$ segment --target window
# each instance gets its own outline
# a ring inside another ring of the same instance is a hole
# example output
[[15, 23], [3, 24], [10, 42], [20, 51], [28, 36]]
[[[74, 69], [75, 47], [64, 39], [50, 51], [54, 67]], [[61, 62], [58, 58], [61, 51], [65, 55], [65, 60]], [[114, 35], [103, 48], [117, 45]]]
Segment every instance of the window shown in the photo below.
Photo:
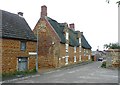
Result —
[[65, 65], [69, 64], [68, 63], [68, 56], [65, 57], [65, 63], [66, 61]]
[[67, 57], [69, 55], [67, 51], [66, 54]]
[[67, 48], [66, 50], [66, 54], [68, 52]]
[[79, 55], [79, 61], [81, 61], [81, 55]]
[[20, 49], [23, 51], [27, 50], [26, 49], [26, 42], [25, 41], [21, 41], [21, 44]]
[[67, 53], [68, 51], [68, 46], [70, 45], [66, 44], [66, 49], [65, 47], [66, 51]]
[[81, 44], [79, 47], [79, 52], [81, 52]]
[[70, 33], [66, 32], [66, 40], [68, 40], [69, 36], [69, 34]]
[[74, 56], [74, 62], [76, 62], [76, 56]]
[[88, 53], [88, 50], [86, 50], [86, 53]]
[[68, 44], [66, 44], [66, 50], [68, 50]]
[[84, 48], [84, 56], [86, 56], [86, 50]]
[[81, 45], [81, 38], [79, 38], [79, 42]]
[[74, 53], [76, 53], [76, 47], [74, 47]]
[[91, 58], [90, 54], [88, 57], [89, 61]]

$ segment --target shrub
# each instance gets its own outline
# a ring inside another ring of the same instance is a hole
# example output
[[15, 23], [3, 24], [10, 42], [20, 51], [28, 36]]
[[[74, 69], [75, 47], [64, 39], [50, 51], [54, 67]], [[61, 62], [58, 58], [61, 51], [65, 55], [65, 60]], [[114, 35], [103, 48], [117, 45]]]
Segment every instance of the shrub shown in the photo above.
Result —
[[106, 61], [102, 62], [102, 63], [101, 67], [106, 68]]
[[18, 75], [28, 75], [34, 73], [36, 73], [37, 72], [35, 68], [31, 70], [22, 71], [18, 71], [6, 73], [2, 73], [2, 77], [10, 77]]

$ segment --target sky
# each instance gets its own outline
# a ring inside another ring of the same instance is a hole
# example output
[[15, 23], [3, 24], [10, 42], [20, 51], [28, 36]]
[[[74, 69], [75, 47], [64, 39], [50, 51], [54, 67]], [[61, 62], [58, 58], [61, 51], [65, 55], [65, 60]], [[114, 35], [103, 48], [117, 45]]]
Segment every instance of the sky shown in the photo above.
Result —
[[104, 50], [103, 45], [106, 44], [118, 42], [118, 7], [116, 3], [119, 0], [110, 0], [110, 1], [109, 5], [106, 1], [107, 0], [0, 0], [0, 9], [3, 10], [13, 13], [18, 14], [16, 13], [21, 12], [25, 13], [23, 15], [26, 20], [31, 28], [33, 30], [40, 17], [41, 7], [42, 5], [46, 5], [47, 7], [47, 8], [48, 17], [52, 17], [50, 18], [54, 19], [60, 23], [62, 23], [66, 22], [69, 24], [73, 23], [75, 24], [75, 28], [76, 32], [78, 30], [83, 33], [85, 37], [91, 46], [93, 51], [97, 50], [95, 49]]

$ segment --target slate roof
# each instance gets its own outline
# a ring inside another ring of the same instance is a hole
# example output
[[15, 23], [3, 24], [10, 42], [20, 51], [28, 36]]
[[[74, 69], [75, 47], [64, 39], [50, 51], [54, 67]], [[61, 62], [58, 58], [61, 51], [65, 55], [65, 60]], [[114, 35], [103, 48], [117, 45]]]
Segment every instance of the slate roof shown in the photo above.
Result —
[[24, 18], [17, 14], [14, 14], [6, 11], [0, 10], [0, 13], [2, 13], [2, 36], [0, 36], [0, 37], [5, 38], [19, 39], [22, 40], [29, 40], [36, 41], [36, 38], [33, 32]]
[[91, 49], [92, 48], [84, 36], [84, 35], [81, 36], [81, 40], [82, 44], [81, 42], [83, 48]]
[[[61, 40], [62, 41], [60, 42], [65, 44], [66, 42], [65, 37], [63, 31], [65, 26], [64, 23], [59, 23], [55, 20], [54, 20], [49, 17], [47, 17], [47, 19], [57, 33]], [[69, 37], [69, 45], [72, 46], [79, 46], [79, 40], [77, 38], [78, 32], [76, 31], [71, 30], [73, 29], [69, 29], [69, 34], [70, 32]], [[91, 49], [91, 47], [85, 38], [83, 34], [81, 37], [82, 37], [81, 43], [82, 41], [82, 47], [87, 49]]]

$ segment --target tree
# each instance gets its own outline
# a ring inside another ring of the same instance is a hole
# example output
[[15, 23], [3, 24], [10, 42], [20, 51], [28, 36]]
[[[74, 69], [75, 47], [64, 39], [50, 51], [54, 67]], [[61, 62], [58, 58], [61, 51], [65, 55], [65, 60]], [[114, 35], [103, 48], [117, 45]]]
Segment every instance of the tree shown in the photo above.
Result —
[[[116, 4], [118, 4], [118, 8], [120, 5], [120, 1], [117, 1]], [[106, 0], [106, 1], [109, 5], [110, 1], [110, 0]]]
[[118, 4], [118, 8], [120, 4], [120, 1], [117, 1], [116, 4]]
[[109, 1], [111, 0], [106, 0], [107, 3], [111, 2]]
[[110, 43], [108, 44], [104, 44], [104, 48], [109, 49], [120, 49], [120, 44], [118, 43]]

